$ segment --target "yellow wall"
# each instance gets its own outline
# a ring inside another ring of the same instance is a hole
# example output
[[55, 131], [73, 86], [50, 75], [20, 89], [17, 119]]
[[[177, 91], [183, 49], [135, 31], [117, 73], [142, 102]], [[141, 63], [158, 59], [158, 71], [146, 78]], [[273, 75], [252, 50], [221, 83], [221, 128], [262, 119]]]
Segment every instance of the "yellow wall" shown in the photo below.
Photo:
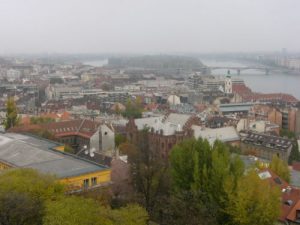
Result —
[[64, 152], [64, 147], [66, 146], [62, 145], [60, 146], [58, 146], [53, 149]]
[[11, 168], [12, 166], [6, 164], [2, 162], [0, 162], [0, 170], [3, 170]]
[[[89, 188], [97, 187], [98, 186], [103, 185], [110, 182], [111, 180], [111, 170], [109, 169], [105, 169], [107, 170], [103, 170], [95, 172], [77, 176], [60, 179], [61, 182], [67, 186], [67, 191], [79, 191], [84, 189], [84, 180], [87, 179], [89, 180]], [[97, 184], [94, 186], [92, 186], [92, 178], [95, 177], [97, 178]]]
[[[90, 173], [85, 174], [77, 176], [65, 178], [60, 179], [61, 182], [66, 185], [67, 191], [79, 191], [84, 189], [84, 180], [87, 179], [89, 180], [89, 187], [87, 188], [91, 188], [103, 185], [109, 183], [111, 180], [111, 171], [110, 169], [106, 169], [104, 170], [100, 170], [96, 172]], [[0, 161], [0, 171], [3, 170], [8, 169], [13, 167], [11, 166], [6, 164]], [[92, 178], [96, 178], [98, 183], [94, 186], [92, 186]]]

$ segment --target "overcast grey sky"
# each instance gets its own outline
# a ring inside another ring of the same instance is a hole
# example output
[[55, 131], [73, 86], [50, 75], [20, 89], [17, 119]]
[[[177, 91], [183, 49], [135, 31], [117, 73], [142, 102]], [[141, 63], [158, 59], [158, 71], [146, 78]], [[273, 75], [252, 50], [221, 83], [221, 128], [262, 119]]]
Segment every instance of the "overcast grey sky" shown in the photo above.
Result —
[[17, 53], [98, 53], [110, 52], [117, 53], [159, 53], [182, 52], [275, 51], [285, 47], [290, 51], [300, 51], [300, 0], [294, 0], [0, 0], [0, 54]]

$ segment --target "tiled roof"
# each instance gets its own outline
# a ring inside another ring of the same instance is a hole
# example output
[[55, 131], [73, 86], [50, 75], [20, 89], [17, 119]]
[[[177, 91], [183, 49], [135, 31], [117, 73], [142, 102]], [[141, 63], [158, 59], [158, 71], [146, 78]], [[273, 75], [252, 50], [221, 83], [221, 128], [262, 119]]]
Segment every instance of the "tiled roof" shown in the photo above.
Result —
[[54, 135], [58, 137], [74, 135], [81, 135], [88, 138], [92, 136], [97, 130], [100, 125], [100, 123], [94, 122], [90, 120], [80, 119], [78, 120], [73, 120], [57, 122], [53, 122], [43, 125], [43, 127], [53, 133]]
[[250, 131], [245, 131], [247, 132], [240, 132], [244, 135], [243, 136], [242, 140], [244, 143], [257, 145], [259, 146], [263, 146], [268, 148], [272, 148], [284, 151], [286, 151], [292, 146], [292, 142], [289, 139], [283, 138], [276, 136], [258, 133]]

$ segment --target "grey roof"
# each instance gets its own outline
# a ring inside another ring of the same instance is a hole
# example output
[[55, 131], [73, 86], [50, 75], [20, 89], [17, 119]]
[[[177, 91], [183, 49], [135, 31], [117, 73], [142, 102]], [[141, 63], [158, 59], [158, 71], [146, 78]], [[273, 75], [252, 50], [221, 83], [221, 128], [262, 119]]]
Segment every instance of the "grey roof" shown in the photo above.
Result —
[[220, 104], [219, 108], [221, 112], [234, 112], [249, 111], [253, 104], [251, 103], [235, 103], [231, 104]]
[[33, 168], [45, 173], [49, 173], [55, 175], [59, 178], [70, 177], [101, 170], [107, 169], [107, 167], [85, 160], [75, 156], [57, 151], [52, 149], [58, 145], [57, 143], [45, 140], [30, 136], [17, 134], [13, 133], [7, 133], [5, 134], [0, 134], [0, 160], [16, 167], [27, 168]]
[[200, 138], [206, 139], [208, 140], [210, 144], [212, 144], [217, 140], [224, 142], [239, 141], [240, 139], [239, 135], [234, 127], [230, 126], [231, 127], [225, 127], [212, 129], [210, 128], [203, 128], [200, 126], [193, 125], [192, 128], [194, 131], [194, 137], [196, 138]]
[[242, 141], [243, 142], [247, 144], [251, 144], [259, 146], [263, 146], [268, 148], [275, 149], [283, 151], [286, 151], [292, 147], [292, 142], [288, 139], [276, 136], [265, 134], [263, 134], [251, 131], [243, 131], [239, 133], [243, 136]]

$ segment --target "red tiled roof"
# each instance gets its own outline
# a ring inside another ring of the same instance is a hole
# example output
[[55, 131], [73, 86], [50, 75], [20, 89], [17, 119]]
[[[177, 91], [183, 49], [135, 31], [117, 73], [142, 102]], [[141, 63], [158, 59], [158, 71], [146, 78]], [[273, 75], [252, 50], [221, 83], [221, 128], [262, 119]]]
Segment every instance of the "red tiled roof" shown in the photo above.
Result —
[[236, 93], [242, 96], [247, 95], [253, 94], [252, 93], [251, 89], [244, 84], [233, 84], [232, 87], [232, 92], [235, 93]]
[[100, 123], [94, 122], [90, 120], [84, 120], [81, 119], [77, 120], [73, 120], [57, 122], [53, 122], [43, 125], [43, 127], [51, 132], [57, 137], [67, 136], [78, 135], [83, 137], [90, 138], [97, 130], [100, 125]]
[[[269, 181], [272, 186], [276, 186], [279, 187], [282, 192], [281, 197], [281, 213], [279, 219], [279, 220], [283, 222], [287, 220], [294, 221], [296, 220], [296, 211], [300, 209], [300, 190], [289, 186], [289, 184], [272, 171], [270, 169], [266, 169], [259, 172], [261, 172], [268, 171], [271, 175], [271, 177], [264, 179], [268, 181]], [[280, 180], [280, 182], [276, 182], [276, 178]]]

